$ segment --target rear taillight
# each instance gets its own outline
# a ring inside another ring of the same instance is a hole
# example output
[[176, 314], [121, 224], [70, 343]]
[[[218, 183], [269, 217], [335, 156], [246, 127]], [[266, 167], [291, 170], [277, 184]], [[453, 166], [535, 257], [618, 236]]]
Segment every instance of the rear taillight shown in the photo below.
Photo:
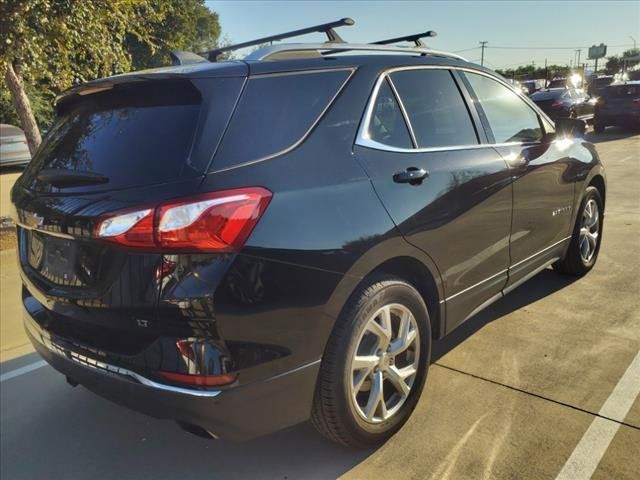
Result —
[[131, 247], [144, 247], [154, 245], [154, 208], [140, 210], [120, 212], [114, 215], [104, 218], [100, 221], [96, 230], [95, 235], [108, 241]]
[[560, 99], [555, 99], [551, 105], [551, 107], [553, 107], [555, 108], [563, 106], [563, 101]]
[[597, 99], [596, 104], [598, 106], [603, 106], [605, 103], [605, 101], [603, 97], [601, 97]]
[[640, 105], [640, 98], [635, 98], [631, 101], [636, 105]]
[[241, 248], [265, 210], [272, 196], [271, 192], [261, 187], [250, 187], [209, 193], [165, 203], [153, 208], [117, 212], [100, 219], [95, 230], [95, 236], [105, 241], [129, 247], [172, 252], [233, 252]]

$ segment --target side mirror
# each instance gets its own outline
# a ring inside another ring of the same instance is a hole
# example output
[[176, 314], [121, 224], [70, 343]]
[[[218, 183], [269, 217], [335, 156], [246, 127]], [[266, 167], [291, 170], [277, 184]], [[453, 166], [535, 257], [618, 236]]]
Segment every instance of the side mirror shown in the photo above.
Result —
[[559, 136], [561, 135], [578, 138], [584, 138], [586, 131], [586, 123], [582, 120], [571, 118], [561, 118], [555, 124], [557, 132]]

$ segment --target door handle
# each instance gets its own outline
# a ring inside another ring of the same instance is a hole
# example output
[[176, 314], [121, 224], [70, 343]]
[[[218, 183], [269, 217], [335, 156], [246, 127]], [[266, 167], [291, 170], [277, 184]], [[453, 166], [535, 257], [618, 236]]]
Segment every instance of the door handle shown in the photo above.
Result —
[[395, 183], [408, 183], [412, 185], [420, 185], [424, 179], [429, 176], [429, 172], [424, 169], [416, 167], [408, 167], [405, 171], [396, 173], [392, 176]]

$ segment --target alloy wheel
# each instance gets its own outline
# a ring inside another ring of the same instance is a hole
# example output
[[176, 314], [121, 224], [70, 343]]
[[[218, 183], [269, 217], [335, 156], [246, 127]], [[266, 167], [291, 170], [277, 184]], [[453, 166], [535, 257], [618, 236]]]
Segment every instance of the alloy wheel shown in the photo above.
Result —
[[593, 257], [596, 251], [599, 233], [599, 227], [600, 223], [599, 214], [599, 210], [597, 202], [592, 198], [587, 201], [585, 205], [582, 216], [582, 221], [579, 236], [579, 247], [581, 258], [584, 264], [587, 264]]
[[388, 419], [398, 412], [409, 396], [418, 371], [420, 356], [420, 337], [416, 319], [409, 309], [399, 304], [389, 304], [378, 309], [367, 321], [360, 335], [350, 366], [350, 397], [357, 412], [367, 422], [378, 423]]

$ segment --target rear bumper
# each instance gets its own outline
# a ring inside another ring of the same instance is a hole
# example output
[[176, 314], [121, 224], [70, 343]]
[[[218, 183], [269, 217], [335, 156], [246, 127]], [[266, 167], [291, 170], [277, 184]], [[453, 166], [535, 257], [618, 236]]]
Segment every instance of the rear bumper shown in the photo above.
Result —
[[245, 440], [281, 429], [308, 419], [310, 412], [320, 360], [266, 380], [221, 390], [191, 390], [158, 383], [132, 372], [83, 355], [67, 347], [62, 339], [58, 339], [40, 325], [25, 308], [24, 313], [25, 330], [38, 353], [54, 368], [100, 396], [137, 411], [158, 418], [170, 419], [198, 426], [220, 437], [238, 440]]

